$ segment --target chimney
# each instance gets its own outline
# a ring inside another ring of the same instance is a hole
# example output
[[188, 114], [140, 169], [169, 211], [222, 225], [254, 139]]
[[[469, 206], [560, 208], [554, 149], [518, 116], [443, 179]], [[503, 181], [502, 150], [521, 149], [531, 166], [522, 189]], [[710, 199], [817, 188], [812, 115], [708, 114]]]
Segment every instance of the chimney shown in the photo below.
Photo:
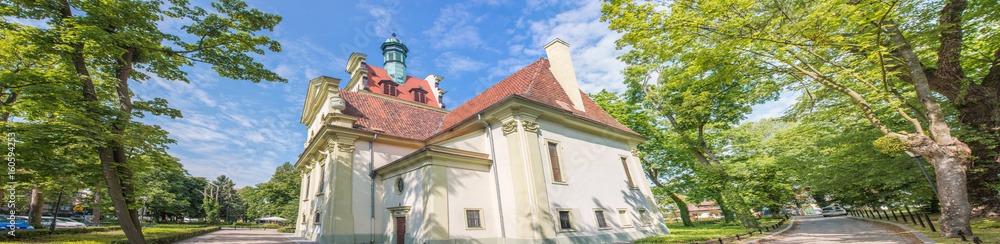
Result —
[[550, 65], [549, 69], [572, 102], [575, 109], [585, 111], [575, 72], [570, 55], [569, 44], [557, 38], [544, 46]]
[[440, 76], [434, 75], [428, 75], [424, 80], [428, 81], [428, 82], [431, 87], [431, 93], [436, 99], [441, 108], [445, 108], [443, 103], [442, 98], [444, 91], [440, 89], [439, 84], [440, 81], [444, 79], [445, 78]]

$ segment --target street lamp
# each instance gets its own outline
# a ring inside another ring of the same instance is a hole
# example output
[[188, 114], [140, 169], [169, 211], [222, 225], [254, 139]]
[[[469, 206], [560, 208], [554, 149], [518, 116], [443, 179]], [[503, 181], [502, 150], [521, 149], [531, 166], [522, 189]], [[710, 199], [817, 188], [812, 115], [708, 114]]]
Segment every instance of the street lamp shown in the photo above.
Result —
[[938, 191], [936, 186], [929, 176], [921, 160], [922, 156], [914, 154], [908, 151], [904, 151], [907, 155], [916, 160], [927, 180], [932, 187], [933, 191], [935, 192], [935, 196], [939, 195], [938, 194]]

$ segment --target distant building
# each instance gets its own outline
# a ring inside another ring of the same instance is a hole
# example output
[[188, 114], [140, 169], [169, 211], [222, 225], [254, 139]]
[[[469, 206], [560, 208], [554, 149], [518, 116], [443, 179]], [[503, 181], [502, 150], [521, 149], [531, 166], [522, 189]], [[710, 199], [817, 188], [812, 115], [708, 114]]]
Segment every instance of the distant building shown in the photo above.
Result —
[[407, 46], [393, 36], [381, 45], [385, 68], [373, 66], [364, 54], [352, 53], [345, 68], [350, 77], [342, 90], [340, 79], [322, 76], [310, 81], [301, 119], [309, 131], [304, 150], [295, 166], [303, 172], [301, 204], [296, 234], [323, 243], [544, 243], [594, 243], [626, 241], [668, 233], [637, 158], [630, 152], [646, 139], [616, 121], [579, 90], [567, 43], [557, 39], [545, 46], [548, 58], [541, 58], [504, 79], [453, 110], [446, 110], [441, 101], [445, 92], [437, 86], [444, 77], [429, 75], [422, 79], [406, 75]]

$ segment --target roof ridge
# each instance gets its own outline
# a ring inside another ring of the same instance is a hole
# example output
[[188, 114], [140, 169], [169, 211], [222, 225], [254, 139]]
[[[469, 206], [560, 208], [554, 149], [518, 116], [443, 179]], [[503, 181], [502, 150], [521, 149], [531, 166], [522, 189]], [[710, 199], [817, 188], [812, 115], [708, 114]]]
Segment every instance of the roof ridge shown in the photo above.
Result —
[[[535, 69], [532, 76], [528, 81], [527, 87], [528, 85], [528, 88], [521, 94], [527, 94], [532, 91], [534, 87], [535, 81], [538, 75], [541, 68], [541, 64], [539, 64]], [[538, 59], [541, 60], [547, 60], [544, 56]]]

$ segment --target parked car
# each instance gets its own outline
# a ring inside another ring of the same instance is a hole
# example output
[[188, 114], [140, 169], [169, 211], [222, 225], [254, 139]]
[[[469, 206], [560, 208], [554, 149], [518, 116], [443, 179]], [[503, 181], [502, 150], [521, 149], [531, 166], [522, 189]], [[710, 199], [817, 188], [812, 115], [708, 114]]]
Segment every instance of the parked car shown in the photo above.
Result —
[[70, 218], [71, 220], [79, 222], [84, 224], [88, 227], [100, 227], [103, 226], [98, 223], [93, 223], [91, 220], [91, 218], [87, 218], [87, 216], [77, 215], [79, 216], [74, 216]]
[[847, 215], [847, 211], [844, 209], [838, 206], [830, 206], [822, 208], [821, 213], [823, 217], [832, 216]]
[[[74, 221], [68, 218], [64, 218], [58, 217], [60, 218], [56, 218], [56, 228], [66, 228], [81, 227], [85, 227], [88, 225], [75, 221]], [[46, 227], [52, 224], [52, 217], [42, 217], [41, 225]]]
[[19, 230], [34, 230], [34, 227], [31, 226], [24, 220], [13, 218], [6, 216], [0, 216], [0, 230], [12, 230], [10, 229]]

